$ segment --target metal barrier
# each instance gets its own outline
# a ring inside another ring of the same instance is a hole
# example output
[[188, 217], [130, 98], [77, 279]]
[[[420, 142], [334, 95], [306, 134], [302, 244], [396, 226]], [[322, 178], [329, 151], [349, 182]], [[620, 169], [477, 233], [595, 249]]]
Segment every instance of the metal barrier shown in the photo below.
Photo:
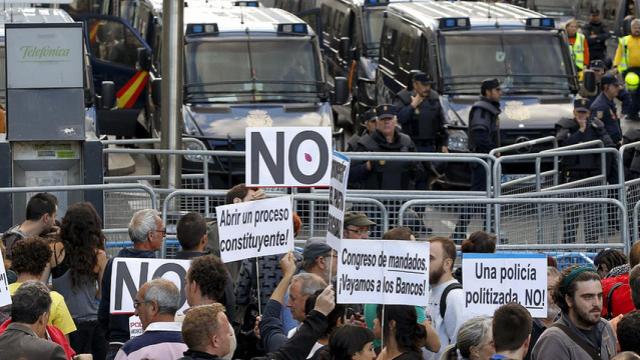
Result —
[[[461, 218], [462, 213], [450, 209], [464, 209], [474, 205], [480, 207], [490, 205], [507, 207], [511, 205], [525, 205], [530, 206], [529, 210], [520, 214], [513, 214], [506, 216], [499, 212], [495, 212], [492, 217], [495, 227], [494, 232], [498, 234], [500, 249], [532, 249], [545, 250], [577, 249], [622, 248], [627, 252], [630, 246], [628, 232], [627, 213], [623, 203], [617, 200], [596, 198], [587, 199], [541, 198], [494, 198], [488, 199], [469, 198], [465, 199], [448, 199], [410, 200], [401, 207], [399, 217], [404, 224], [405, 214], [411, 207], [437, 207], [444, 208], [444, 212], [452, 213], [456, 220]], [[578, 241], [579, 231], [589, 236], [589, 227], [608, 226], [601, 222], [593, 221], [599, 209], [588, 209], [581, 213], [575, 207], [584, 208], [602, 206], [614, 206], [618, 211], [620, 220], [616, 225], [615, 231], [618, 242], [612, 241], [609, 237], [605, 243], [596, 237], [589, 239], [585, 236], [582, 242]], [[560, 216], [558, 209], [564, 210], [564, 216]], [[543, 216], [543, 222], [538, 221], [538, 216]], [[566, 235], [573, 235], [573, 239], [568, 239]], [[449, 235], [434, 232], [434, 235]], [[569, 244], [562, 244], [565, 240]]]

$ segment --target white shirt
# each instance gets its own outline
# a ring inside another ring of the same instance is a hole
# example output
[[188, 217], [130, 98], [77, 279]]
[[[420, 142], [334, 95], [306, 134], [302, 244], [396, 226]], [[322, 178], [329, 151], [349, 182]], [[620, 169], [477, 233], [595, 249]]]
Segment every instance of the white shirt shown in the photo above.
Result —
[[432, 325], [436, 331], [439, 337], [441, 345], [440, 350], [437, 354], [432, 352], [427, 351], [427, 355], [426, 360], [439, 360], [446, 347], [451, 344], [455, 344], [459, 328], [466, 320], [464, 312], [464, 293], [462, 289], [454, 289], [449, 292], [446, 299], [447, 303], [444, 320], [440, 315], [440, 299], [445, 288], [449, 285], [457, 282], [456, 278], [438, 285], [431, 288], [429, 300], [427, 308], [427, 313], [430, 317], [432, 321]]

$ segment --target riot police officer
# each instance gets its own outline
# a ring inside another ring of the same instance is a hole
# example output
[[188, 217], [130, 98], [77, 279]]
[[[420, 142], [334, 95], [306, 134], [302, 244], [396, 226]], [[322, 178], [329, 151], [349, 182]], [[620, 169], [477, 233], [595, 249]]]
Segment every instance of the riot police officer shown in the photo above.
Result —
[[[368, 189], [403, 190], [415, 188], [415, 180], [425, 175], [421, 165], [412, 162], [396, 161], [373, 160], [354, 163], [350, 171], [350, 187]], [[397, 127], [397, 108], [392, 105], [379, 105], [376, 109], [377, 117], [376, 130], [369, 134], [361, 136], [356, 145], [355, 151], [360, 152], [415, 152], [416, 148], [409, 136], [399, 131]]]
[[605, 128], [616, 146], [620, 146], [622, 139], [622, 132], [619, 118], [614, 100], [619, 94], [621, 89], [621, 85], [616, 77], [610, 74], [607, 74], [602, 77], [600, 85], [601, 87], [601, 92], [593, 102], [590, 107], [591, 114], [603, 123]]
[[[502, 93], [499, 80], [495, 79], [485, 79], [481, 84], [481, 95], [479, 100], [473, 104], [469, 114], [468, 132], [469, 148], [473, 153], [489, 153], [491, 150], [500, 146], [499, 122], [500, 106], [500, 101]], [[486, 177], [487, 175], [483, 167], [477, 164], [471, 164], [471, 191], [486, 191], [487, 186]], [[471, 216], [469, 208], [460, 217], [451, 238], [457, 240], [465, 239], [468, 224]]]
[[[599, 119], [590, 119], [589, 100], [584, 98], [574, 100], [574, 119], [561, 119], [556, 125], [556, 137], [560, 146], [565, 146], [595, 140], [601, 140], [606, 147], [614, 147], [614, 143], [605, 128], [605, 124]], [[576, 243], [576, 232], [581, 213], [584, 221], [582, 226], [585, 243], [597, 243], [597, 230], [599, 221], [596, 206], [577, 204], [564, 207], [564, 243]], [[563, 181], [566, 183], [584, 179], [601, 174], [600, 155], [594, 154], [592, 155], [568, 156], [562, 157], [562, 167]]]
[[357, 144], [361, 137], [367, 134], [371, 134], [376, 128], [377, 114], [375, 108], [372, 108], [367, 111], [361, 115], [362, 117], [364, 128], [360, 134], [355, 134], [351, 137], [347, 143], [346, 152], [355, 151]]
[[438, 94], [432, 88], [432, 80], [428, 75], [422, 72], [414, 73], [412, 81], [412, 90], [408, 89], [404, 89], [398, 93], [393, 105], [399, 109], [398, 114], [398, 121], [401, 126], [404, 133], [410, 136], [416, 145], [418, 152], [435, 152], [437, 149], [443, 152], [447, 152], [446, 132], [444, 127], [445, 122]]

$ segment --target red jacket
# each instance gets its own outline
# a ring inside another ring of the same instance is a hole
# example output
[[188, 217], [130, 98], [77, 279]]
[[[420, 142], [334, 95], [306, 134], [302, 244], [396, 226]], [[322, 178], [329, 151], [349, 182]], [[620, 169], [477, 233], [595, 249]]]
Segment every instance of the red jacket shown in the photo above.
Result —
[[[76, 353], [71, 347], [64, 334], [56, 327], [52, 325], [47, 325], [46, 330], [49, 337], [49, 340], [61, 346], [66, 354], [68, 360], [72, 360]], [[0, 334], [4, 333], [6, 329], [11, 322], [11, 318], [0, 325]]]
[[603, 292], [603, 297], [602, 316], [606, 317], [609, 311], [607, 306], [609, 302], [608, 297], [611, 288], [617, 283], [622, 283], [622, 285], [616, 288], [613, 293], [611, 301], [612, 313], [612, 318], [618, 315], [627, 313], [635, 310], [631, 295], [631, 290], [629, 284], [629, 272], [615, 277], [607, 278], [601, 280]]

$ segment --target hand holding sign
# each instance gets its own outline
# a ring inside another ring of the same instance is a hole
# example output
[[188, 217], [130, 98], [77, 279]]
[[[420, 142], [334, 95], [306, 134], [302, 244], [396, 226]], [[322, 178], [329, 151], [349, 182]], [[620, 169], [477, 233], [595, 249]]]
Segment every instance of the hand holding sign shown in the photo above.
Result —
[[294, 275], [297, 269], [295, 258], [292, 252], [288, 252], [288, 253], [284, 255], [280, 261], [280, 267], [283, 273], [284, 277], [290, 277]]
[[335, 299], [335, 293], [331, 284], [323, 290], [321, 294], [317, 297], [314, 309], [315, 310], [327, 316], [334, 309], [336, 304]]

